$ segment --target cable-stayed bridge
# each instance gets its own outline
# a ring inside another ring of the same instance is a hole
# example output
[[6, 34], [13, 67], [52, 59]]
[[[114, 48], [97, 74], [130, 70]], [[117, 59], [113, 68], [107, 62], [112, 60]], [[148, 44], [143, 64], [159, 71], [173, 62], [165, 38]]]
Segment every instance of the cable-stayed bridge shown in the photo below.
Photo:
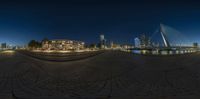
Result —
[[[156, 50], [159, 54], [162, 51], [167, 51], [167, 53], [171, 53], [175, 52], [176, 54], [176, 51], [183, 53], [191, 52], [195, 52], [199, 49], [197, 47], [193, 46], [193, 42], [189, 41], [191, 40], [183, 34], [177, 30], [169, 26], [162, 24], [161, 23], [158, 30], [157, 28], [157, 31], [153, 33], [151, 37], [150, 36], [150, 40], [159, 39], [159, 41], [161, 45], [159, 46], [154, 46], [152, 45], [147, 47], [139, 48], [134, 48], [130, 50], [141, 50], [154, 51]], [[155, 36], [156, 38], [153, 37]]]
[[169, 26], [162, 24], [160, 24], [160, 28], [158, 34], [159, 32], [161, 36], [163, 41], [164, 45], [163, 47], [168, 48], [173, 48], [188, 47], [193, 47], [192, 44], [192, 43], [188, 37], [187, 37], [183, 34], [177, 30]]

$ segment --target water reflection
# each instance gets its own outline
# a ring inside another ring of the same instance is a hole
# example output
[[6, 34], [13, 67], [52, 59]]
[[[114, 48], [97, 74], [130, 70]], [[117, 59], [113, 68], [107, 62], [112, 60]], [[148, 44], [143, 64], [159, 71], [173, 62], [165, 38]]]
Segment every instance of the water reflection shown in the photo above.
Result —
[[154, 55], [168, 55], [181, 54], [192, 53], [197, 51], [191, 50], [132, 50], [131, 52], [135, 54], [145, 54], [149, 55], [147, 54]]

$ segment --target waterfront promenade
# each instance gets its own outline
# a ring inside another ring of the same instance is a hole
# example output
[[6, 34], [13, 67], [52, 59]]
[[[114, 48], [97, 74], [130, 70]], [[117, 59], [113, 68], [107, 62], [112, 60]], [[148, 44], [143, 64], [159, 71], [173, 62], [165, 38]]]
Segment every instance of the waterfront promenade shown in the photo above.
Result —
[[84, 99], [149, 99], [185, 99], [200, 98], [200, 53], [187, 54], [183, 55], [163, 56], [155, 56], [147, 55], [149, 56], [131, 54], [131, 53], [116, 51], [107, 51], [98, 55], [89, 57], [79, 60], [71, 61], [53, 62], [39, 59], [22, 53], [16, 52], [6, 54], [6, 53], [0, 54], [0, 99], [13, 99], [13, 94], [20, 99], [75, 99], [79, 98]]

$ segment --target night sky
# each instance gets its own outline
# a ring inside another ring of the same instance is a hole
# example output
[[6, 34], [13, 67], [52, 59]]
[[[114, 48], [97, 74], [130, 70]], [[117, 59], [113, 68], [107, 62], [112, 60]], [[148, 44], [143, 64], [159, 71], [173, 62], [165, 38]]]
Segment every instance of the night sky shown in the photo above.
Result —
[[200, 42], [200, 3], [196, 0], [187, 0], [189, 1], [182, 0], [178, 1], [172, 0], [158, 0], [139, 0], [137, 1], [133, 0], [129, 1], [127, 0], [123, 0], [119, 1], [115, 0], [108, 1], [108, 0], [70, 0], [60, 1], [58, 0], [52, 1], [33, 0], [35, 1], [26, 0], [6, 1], [0, 1], [0, 43], [7, 42], [10, 44], [19, 45], [27, 44], [29, 40], [33, 39], [40, 40], [44, 38], [55, 39], [70, 39], [84, 41], [87, 43], [97, 43], [99, 40], [99, 35], [104, 33], [106, 40], [112, 41], [123, 44], [128, 43], [128, 44], [133, 43], [133, 39], [138, 36], [142, 33], [145, 33], [150, 36], [159, 28], [159, 24], [162, 23], [172, 27], [176, 29], [185, 35], [192, 42]]

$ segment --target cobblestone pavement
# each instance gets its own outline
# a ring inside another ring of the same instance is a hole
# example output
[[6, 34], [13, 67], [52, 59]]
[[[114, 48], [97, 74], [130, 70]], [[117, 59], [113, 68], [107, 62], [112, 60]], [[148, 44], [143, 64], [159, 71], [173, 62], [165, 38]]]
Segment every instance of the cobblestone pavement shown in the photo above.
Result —
[[13, 97], [17, 97], [20, 99], [69, 99], [73, 98], [84, 99], [149, 99], [192, 99], [190, 98], [199, 99], [200, 97], [200, 53], [170, 56], [149, 56], [135, 55], [130, 53], [114, 51], [109, 51], [93, 57], [80, 60], [76, 61], [60, 62], [52, 62], [40, 60], [21, 54], [16, 52], [11, 54], [0, 54], [0, 99], [13, 99]]

